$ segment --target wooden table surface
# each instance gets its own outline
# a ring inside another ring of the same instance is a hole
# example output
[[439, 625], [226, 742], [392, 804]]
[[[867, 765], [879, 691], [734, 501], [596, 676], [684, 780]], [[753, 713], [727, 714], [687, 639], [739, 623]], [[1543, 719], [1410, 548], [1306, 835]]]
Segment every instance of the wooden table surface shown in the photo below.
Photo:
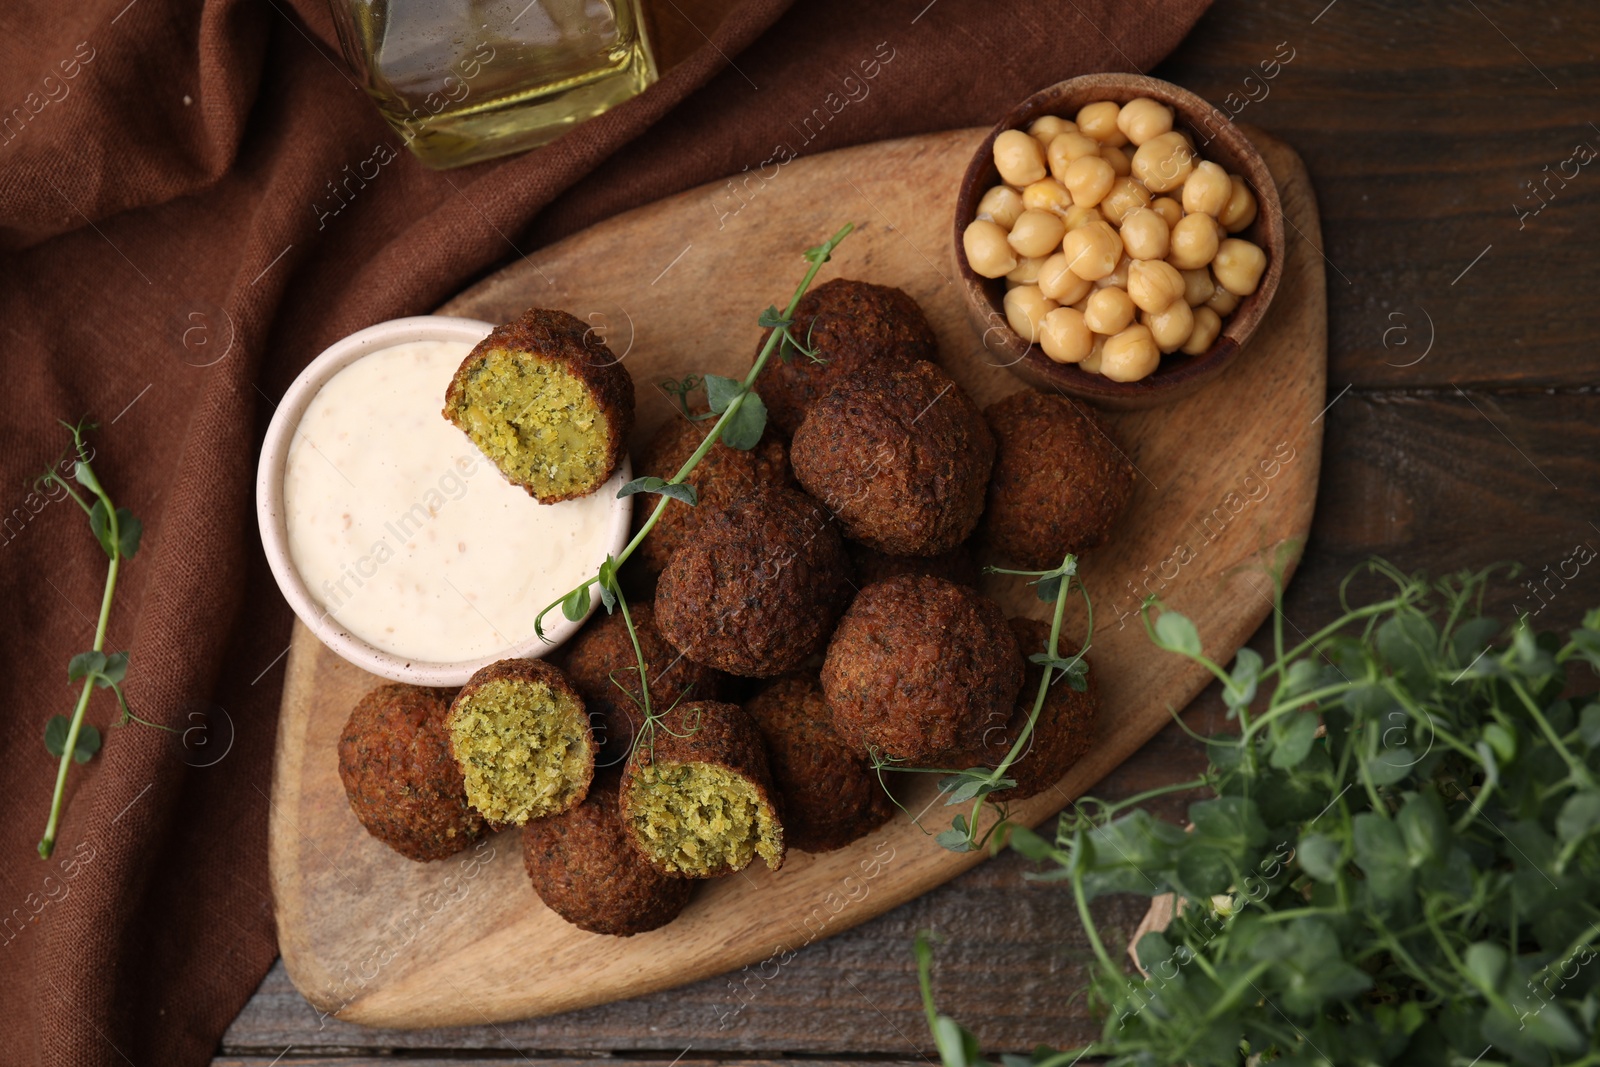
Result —
[[[1600, 152], [1600, 8], [1585, 0], [1526, 6], [1508, 0], [1468, 0], [1464, 4], [1394, 5], [1376, 0], [1219, 0], [1176, 53], [1152, 73], [1185, 85], [1216, 103], [1263, 92], [1243, 79], [1276, 54], [1292, 56], [1267, 93], [1239, 115], [1291, 143], [1308, 164], [1320, 201], [1328, 275], [1330, 368], [1323, 472], [1313, 535], [1284, 609], [1290, 624], [1307, 631], [1337, 615], [1337, 584], [1350, 569], [1373, 554], [1432, 574], [1520, 560], [1530, 571], [1523, 578], [1553, 575], [1576, 549], [1600, 551], [1600, 173], [1568, 162]], [[1024, 864], [1008, 854], [855, 930], [805, 948], [772, 979], [749, 970], [655, 996], [546, 1019], [461, 1030], [372, 1031], [322, 1018], [293, 990], [279, 963], [227, 1033], [216, 1064], [365, 1064], [396, 1055], [461, 1064], [520, 1059], [554, 1067], [607, 1055], [660, 1059], [680, 1066], [803, 1055], [815, 1063], [930, 1061], [910, 947], [919, 929], [943, 935], [934, 987], [942, 1008], [974, 1028], [989, 1053], [1076, 1042], [1094, 1035], [1079, 996], [1088, 956], [1068, 890], [1022, 880]], [[1558, 578], [1542, 603], [1513, 578], [1494, 584], [1490, 609], [1538, 611], [1536, 625], [1571, 626], [1586, 608], [1600, 605], [1600, 563], [1590, 563], [1563, 587]], [[1204, 766], [1198, 747], [1173, 726], [1154, 739], [1094, 792], [1122, 797]], [[1107, 898], [1096, 908], [1101, 928], [1125, 940], [1147, 903], [1128, 897]], [[1186, 714], [1191, 726], [1218, 729], [1221, 703], [1207, 693]], [[1152, 807], [1173, 818], [1183, 798]]]

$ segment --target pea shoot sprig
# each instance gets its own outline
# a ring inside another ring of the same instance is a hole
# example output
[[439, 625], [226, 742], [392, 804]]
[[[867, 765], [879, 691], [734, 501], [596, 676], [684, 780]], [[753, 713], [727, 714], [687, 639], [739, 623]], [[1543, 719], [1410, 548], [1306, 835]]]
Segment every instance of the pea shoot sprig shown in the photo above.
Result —
[[771, 306], [759, 316], [758, 324], [772, 331], [743, 379], [707, 374], [664, 383], [688, 412], [685, 397], [695, 388], [703, 385], [710, 411], [705, 417], [717, 416], [708, 435], [669, 480], [650, 475], [633, 479], [618, 491], [619, 499], [643, 493], [660, 497], [651, 515], [617, 556], [608, 555], [595, 574], [540, 611], [535, 621], [536, 634], [544, 640], [543, 618], [558, 607], [570, 622], [582, 620], [591, 608], [591, 587], [595, 588], [608, 614], [620, 608], [638, 661], [639, 694], [629, 694], [645, 715], [634, 744], [648, 743], [664, 714], [654, 712], [649, 693], [648, 672], [631, 616], [627, 610], [618, 575], [621, 568], [650, 533], [673, 500], [694, 507], [699, 499], [688, 478], [718, 441], [738, 450], [750, 450], [759, 443], [767, 423], [767, 408], [753, 386], [775, 351], [785, 360], [793, 350], [820, 362], [815, 354], [792, 335], [791, 327], [798, 304], [822, 267], [855, 225], [848, 223], [822, 244], [805, 250], [804, 257], [809, 267], [783, 312]]
[[[1087, 591], [1077, 578], [1077, 558], [1069, 553], [1058, 568], [1044, 571], [1025, 571], [986, 566], [985, 572], [1028, 577], [1039, 599], [1054, 606], [1047, 651], [1028, 655], [1029, 661], [1044, 668], [1029, 717], [1005, 756], [993, 767], [976, 767], [963, 770], [905, 767], [902, 762], [873, 750], [870, 757], [881, 784], [883, 770], [943, 775], [937, 787], [945, 797], [945, 806], [972, 804], [971, 811], [953, 815], [950, 828], [936, 834], [936, 842], [952, 852], [970, 852], [984, 846], [995, 833], [1007, 825], [1003, 816], [980, 833], [983, 810], [991, 794], [1017, 785], [1006, 773], [1029, 749], [1033, 732], [1052, 686], [1062, 680], [1078, 693], [1087, 690], [1085, 655], [1093, 636], [1093, 609]], [[1083, 597], [1086, 613], [1086, 631], [1082, 647], [1071, 658], [1060, 655], [1060, 637], [1066, 602], [1074, 589]]]
[[46, 749], [60, 760], [47, 825], [37, 848], [41, 858], [49, 858], [54, 848], [64, 799], [66, 782], [71, 763], [87, 763], [101, 747], [102, 739], [98, 729], [83, 719], [94, 689], [110, 688], [122, 710], [118, 726], [134, 721], [150, 726], [158, 726], [134, 715], [121, 686], [130, 662], [128, 651], [105, 653], [108, 624], [121, 563], [137, 554], [142, 534], [142, 524], [127, 508], [116, 506], [92, 469], [85, 434], [96, 427], [83, 421], [75, 425], [62, 422], [73, 437], [72, 480], [85, 490], [93, 503], [77, 490], [53, 467], [34, 482], [41, 487], [57, 486], [86, 513], [91, 530], [108, 557], [108, 569], [91, 650], [75, 654], [68, 663], [68, 681], [83, 681], [72, 716], [54, 715], [47, 724], [44, 737]]

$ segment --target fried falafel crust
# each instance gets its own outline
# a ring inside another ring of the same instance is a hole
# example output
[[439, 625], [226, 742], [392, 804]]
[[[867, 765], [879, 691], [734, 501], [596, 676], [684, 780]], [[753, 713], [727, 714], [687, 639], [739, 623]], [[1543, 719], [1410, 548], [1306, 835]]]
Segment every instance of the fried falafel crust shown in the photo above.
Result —
[[667, 641], [690, 658], [731, 674], [748, 677], [771, 677], [793, 670], [824, 646], [849, 595], [848, 564], [838, 532], [817, 502], [794, 490], [768, 488], [733, 502], [706, 521], [697, 539], [679, 549], [660, 578], [655, 599], [655, 622]]
[[[621, 772], [620, 809], [624, 825], [639, 852], [662, 873], [675, 877], [686, 876], [662, 864], [641, 837], [634, 820], [644, 818], [641, 790], [647, 769], [655, 765], [701, 764], [716, 768], [747, 783], [753, 789], [757, 802], [771, 819], [778, 836], [776, 855], [766, 858], [770, 870], [781, 867], [787, 843], [782, 822], [781, 795], [777, 792], [762, 737], [754, 722], [738, 705], [719, 702], [686, 702], [663, 717], [649, 744], [639, 744]], [[732, 873], [738, 868], [726, 866], [703, 873], [700, 877], [715, 877]]]
[[591, 933], [624, 937], [658, 928], [678, 917], [694, 892], [694, 881], [660, 874], [637, 850], [623, 824], [619, 802], [619, 771], [599, 775], [583, 803], [563, 813], [527, 822], [522, 835], [524, 865], [534, 889], [543, 902], [566, 921]]
[[446, 721], [454, 691], [399, 684], [378, 686], [361, 699], [352, 710], [338, 742], [339, 773], [353, 812], [369, 833], [400, 854], [419, 862], [446, 858], [472, 845], [484, 832], [484, 819], [468, 803], [462, 774], [451, 753]]
[[[569, 680], [583, 698], [596, 739], [603, 751], [602, 766], [615, 766], [626, 758], [643, 717], [638, 679], [638, 660], [622, 614], [599, 615], [566, 646], [564, 667]], [[631, 604], [629, 610], [646, 666], [652, 709], [661, 713], [686, 696], [701, 700], [721, 700], [731, 681], [726, 674], [681, 655], [659, 634], [651, 604]], [[617, 687], [620, 681], [628, 690]]]
[[849, 744], [921, 766], [945, 753], [978, 748], [984, 727], [996, 717], [1008, 719], [1021, 686], [1024, 672], [1022, 656], [1000, 606], [973, 590], [936, 578], [904, 575], [864, 588], [841, 620], [828, 649], [821, 677], [836, 732]]
[[[1015, 787], [990, 794], [993, 799], [1004, 801], [1025, 799], [1040, 793], [1061, 780], [1070, 768], [1092, 748], [1099, 706], [1097, 677], [1091, 669], [1085, 676], [1087, 689], [1080, 693], [1058, 676], [1049, 690], [1026, 749], [1005, 773], [1017, 783]], [[957, 757], [949, 765], [961, 768], [975, 766], [998, 767], [1024, 729], [1036, 699], [1044, 667], [1028, 661], [1024, 681], [1009, 718], [996, 717], [986, 726], [978, 747]], [[1012, 618], [1009, 624], [1024, 657], [1048, 651], [1050, 625], [1033, 619]], [[1058, 643], [1058, 654], [1065, 660], [1077, 654], [1079, 645], [1062, 638]]]
[[[687, 481], [697, 490], [697, 505], [669, 504], [637, 551], [637, 557], [648, 573], [658, 574], [681, 545], [695, 540], [707, 519], [730, 502], [763, 486], [790, 487], [794, 483], [784, 442], [770, 427], [752, 450], [738, 450], [718, 441], [706, 454]], [[713, 424], [676, 417], [662, 426], [639, 456], [634, 471], [636, 477], [653, 476], [670, 480], [705, 439]], [[641, 526], [653, 509], [638, 509], [635, 513], [635, 526]]]
[[631, 375], [589, 325], [566, 311], [531, 307], [517, 320], [496, 327], [467, 354], [447, 388], [443, 416], [471, 437], [466, 415], [469, 385], [474, 374], [485, 366], [494, 350], [527, 353], [555, 362], [581, 382], [607, 423], [602, 469], [583, 486], [568, 493], [539, 495], [529, 483], [513, 481], [542, 503], [553, 503], [591, 494], [608, 480], [626, 456], [627, 440], [633, 429], [635, 414], [635, 392]]
[[989, 406], [983, 411], [997, 443], [996, 459], [988, 491], [982, 534], [997, 551], [1016, 564], [1033, 570], [1058, 567], [1066, 554], [1076, 554], [1101, 544], [1125, 508], [1132, 492], [1135, 468], [1095, 414], [1065, 397], [1025, 389]]
[[813, 853], [835, 850], [857, 840], [890, 819], [894, 806], [861, 749], [848, 746], [833, 729], [831, 715], [821, 685], [813, 676], [792, 675], [779, 679], [743, 705], [765, 740], [770, 768], [783, 802], [785, 838], [790, 847]]
[[947, 374], [929, 362], [919, 362], [908, 368], [887, 370], [850, 379], [813, 405], [794, 436], [790, 460], [800, 484], [839, 517], [846, 536], [890, 555], [932, 556], [952, 550], [972, 533], [982, 513], [996, 442], [977, 407]]
[[[840, 383], [877, 368], [909, 366], [916, 361], [937, 358], [937, 340], [918, 304], [900, 289], [847, 279], [833, 279], [806, 292], [797, 306], [790, 332], [823, 361], [819, 363], [803, 353], [791, 353], [786, 361], [779, 352], [771, 358], [755, 384], [773, 422], [784, 436], [793, 436], [810, 407]], [[756, 353], [766, 342], [769, 332], [763, 336]]]

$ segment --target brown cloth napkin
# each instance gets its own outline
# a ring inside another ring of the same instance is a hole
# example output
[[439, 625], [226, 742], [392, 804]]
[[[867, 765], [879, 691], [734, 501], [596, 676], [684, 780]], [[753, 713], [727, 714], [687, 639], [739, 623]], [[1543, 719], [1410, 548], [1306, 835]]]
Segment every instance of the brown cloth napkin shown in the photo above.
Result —
[[[5, 822], [0, 838], [0, 999], [8, 1013], [0, 1060], [8, 1064], [202, 1065], [275, 957], [266, 847], [272, 751], [290, 614], [266, 570], [253, 515], [254, 456], [274, 403], [297, 372], [332, 340], [382, 319], [428, 311], [477, 278], [538, 245], [646, 201], [758, 165], [865, 58], [893, 51], [867, 97], [843, 109], [802, 152], [993, 121], [1006, 107], [1045, 84], [1086, 71], [1147, 69], [1181, 39], [1209, 0], [929, 1], [662, 1], [655, 5], [660, 38], [687, 42], [682, 59], [643, 95], [533, 153], [450, 173], [429, 173], [410, 156], [351, 79], [319, 0], [91, 0], [68, 7], [32, 0], [0, 8], [0, 322], [4, 329], [4, 409], [0, 421], [0, 564]], [[190, 731], [185, 739], [138, 725], [113, 730], [114, 698], [97, 693], [88, 715], [107, 737], [100, 755], [70, 773], [67, 811], [53, 860], [36, 857], [56, 769], [41, 740], [49, 716], [70, 711], [78, 689], [65, 678], [69, 656], [90, 647], [107, 563], [76, 506], [29, 492], [28, 482], [61, 456], [68, 440], [56, 419], [96, 418], [96, 469], [114, 497], [145, 521], [143, 550], [122, 570], [107, 648], [132, 650], [126, 693], [142, 717]], [[379, 173], [332, 214], [331, 184], [392, 151]]]

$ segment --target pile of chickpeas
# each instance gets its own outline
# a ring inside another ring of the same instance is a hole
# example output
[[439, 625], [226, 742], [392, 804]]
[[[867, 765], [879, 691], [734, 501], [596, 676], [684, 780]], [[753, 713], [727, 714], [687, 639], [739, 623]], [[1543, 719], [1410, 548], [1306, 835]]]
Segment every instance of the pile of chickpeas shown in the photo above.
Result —
[[1005, 312], [1009, 326], [1030, 343], [1038, 343], [1049, 358], [1125, 383], [1153, 374], [1166, 353], [1202, 354], [1214, 343], [1225, 316], [1258, 287], [1266, 266], [1266, 253], [1252, 242], [1232, 236], [1252, 224], [1258, 207], [1249, 185], [1214, 162], [1201, 159], [1188, 135], [1175, 129], [1173, 109], [1157, 101], [1142, 97], [1122, 105], [1109, 101], [1087, 104], [1072, 122], [1055, 116], [1040, 117], [1026, 129], [1002, 131], [992, 149], [1002, 183], [985, 192], [962, 240], [970, 268], [985, 278], [1006, 278]]

